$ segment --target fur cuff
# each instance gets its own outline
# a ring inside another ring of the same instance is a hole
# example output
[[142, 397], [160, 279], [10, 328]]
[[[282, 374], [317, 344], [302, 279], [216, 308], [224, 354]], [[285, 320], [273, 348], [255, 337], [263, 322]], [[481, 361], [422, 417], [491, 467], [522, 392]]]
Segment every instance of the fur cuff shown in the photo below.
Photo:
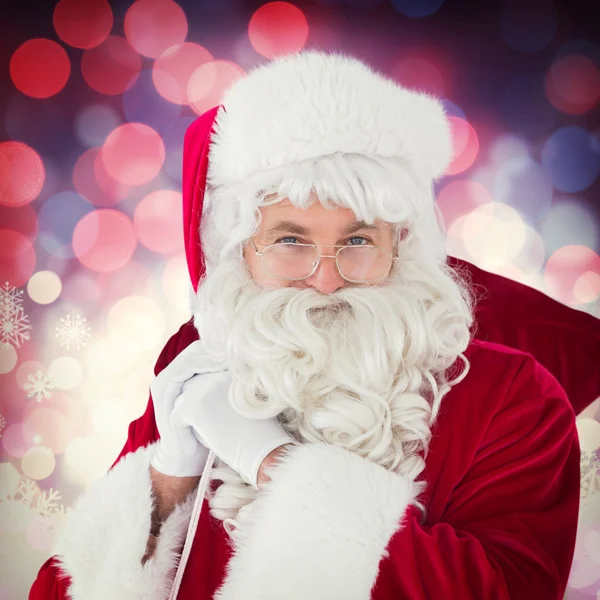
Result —
[[239, 513], [236, 541], [236, 551], [229, 564], [227, 578], [214, 600], [329, 600], [336, 598], [347, 600], [368, 600], [377, 577], [380, 560], [385, 556], [388, 542], [399, 527], [406, 510], [415, 498], [413, 486], [409, 481], [355, 454], [334, 446], [319, 444], [306, 444], [290, 450], [273, 470], [272, 479], [257, 496], [256, 500]]
[[141, 561], [144, 554], [150, 530], [153, 502], [149, 466], [156, 447], [154, 443], [125, 456], [102, 478], [93, 484], [74, 506], [59, 537], [55, 550], [61, 569], [72, 578], [68, 596], [73, 600], [162, 600], [168, 598], [196, 496], [192, 493], [185, 502], [178, 506], [163, 524], [153, 557], [142, 566]]

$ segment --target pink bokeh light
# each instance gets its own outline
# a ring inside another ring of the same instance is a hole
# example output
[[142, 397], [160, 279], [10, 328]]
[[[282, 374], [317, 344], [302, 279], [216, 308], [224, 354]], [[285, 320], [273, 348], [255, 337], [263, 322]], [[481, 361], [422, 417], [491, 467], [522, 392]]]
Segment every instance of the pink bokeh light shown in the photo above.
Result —
[[170, 254], [184, 251], [183, 239], [181, 230], [182, 216], [182, 198], [181, 193], [171, 190], [157, 190], [148, 195], [139, 202], [135, 210], [134, 219], [134, 225], [138, 239], [145, 247], [162, 254]]
[[192, 74], [189, 80], [188, 87], [188, 101], [193, 110], [200, 115], [211, 108], [220, 104], [223, 95], [229, 87], [244, 76], [244, 70], [233, 62], [219, 60], [205, 63], [196, 69]]
[[35, 251], [31, 242], [27, 237], [17, 231], [4, 229], [0, 230], [0, 282], [6, 282], [15, 287], [20, 287], [27, 283], [35, 269], [36, 261], [36, 256]]
[[132, 47], [136, 49], [140, 54], [152, 58], [158, 58], [170, 48], [183, 43], [187, 35], [188, 29], [187, 19], [184, 12], [180, 6], [171, 0], [137, 0], [130, 6], [125, 16], [124, 25], [125, 35]]
[[445, 173], [452, 176], [466, 171], [474, 162], [478, 154], [479, 148], [479, 140], [476, 132], [472, 125], [462, 118], [451, 116], [448, 119], [450, 123], [452, 133], [453, 149], [453, 157], [451, 163]]
[[564, 246], [553, 253], [547, 261], [544, 274], [548, 291], [564, 303], [576, 305], [585, 303], [587, 301], [593, 301], [600, 293], [600, 287], [594, 290], [586, 290], [585, 299], [578, 294], [575, 286], [583, 275], [593, 283], [595, 281], [600, 283], [600, 278], [593, 278], [594, 274], [600, 276], [600, 257], [590, 248], [579, 245]]
[[124, 213], [111, 209], [99, 209], [84, 216], [76, 226], [73, 235], [73, 249], [80, 262], [88, 269], [98, 272], [110, 272], [121, 268], [130, 260], [135, 250], [137, 243], [132, 222]]
[[41, 158], [35, 150], [22, 142], [14, 141], [0, 142], [0, 203], [13, 208], [27, 204], [38, 197], [45, 180], [45, 169]]
[[588, 57], [572, 55], [560, 59], [553, 63], [547, 73], [545, 83], [547, 97], [554, 106], [563, 112], [570, 114], [583, 114], [593, 109], [600, 99], [600, 69]]

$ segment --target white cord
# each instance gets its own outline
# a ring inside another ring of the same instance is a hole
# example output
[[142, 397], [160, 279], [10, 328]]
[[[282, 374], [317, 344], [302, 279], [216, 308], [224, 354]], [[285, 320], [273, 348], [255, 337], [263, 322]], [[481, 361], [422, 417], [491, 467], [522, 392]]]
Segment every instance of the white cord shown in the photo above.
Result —
[[208, 456], [200, 481], [183, 549], [181, 557], [168, 600], [176, 600], [184, 572], [191, 550], [198, 524], [206, 492], [210, 479], [210, 472], [213, 466], [216, 456], [211, 449]]

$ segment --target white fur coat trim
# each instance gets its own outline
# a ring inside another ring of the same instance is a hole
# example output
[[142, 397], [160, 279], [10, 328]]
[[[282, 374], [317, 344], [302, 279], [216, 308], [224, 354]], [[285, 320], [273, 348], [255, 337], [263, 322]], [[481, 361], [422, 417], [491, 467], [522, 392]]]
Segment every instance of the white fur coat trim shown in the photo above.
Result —
[[380, 560], [385, 556], [388, 542], [401, 525], [406, 509], [414, 500], [413, 487], [409, 481], [357, 455], [335, 446], [319, 444], [306, 444], [292, 448], [272, 472], [272, 480], [238, 516], [238, 526], [235, 552], [229, 563], [225, 582], [215, 596], [215, 600], [368, 600], [377, 577]]
[[315, 159], [338, 154], [361, 156], [382, 161], [390, 159], [398, 164], [405, 164], [421, 178], [429, 181], [439, 178], [445, 171], [451, 159], [452, 149], [450, 125], [441, 102], [432, 95], [406, 88], [376, 72], [359, 60], [339, 53], [326, 53], [310, 50], [271, 61], [255, 69], [231, 86], [224, 96], [222, 103], [225, 108], [218, 113], [210, 151], [208, 181], [212, 186], [226, 186], [240, 182], [257, 173], [270, 171], [296, 163], [305, 163], [308, 167]]
[[68, 516], [55, 548], [62, 570], [72, 578], [69, 593], [71, 600], [162, 600], [168, 597], [179, 559], [194, 503], [194, 493], [184, 503], [179, 505], [163, 524], [154, 555], [142, 567], [141, 560], [144, 555], [150, 530], [153, 503], [151, 482], [148, 468], [155, 449], [154, 444], [123, 457], [116, 466], [87, 490], [77, 501]]

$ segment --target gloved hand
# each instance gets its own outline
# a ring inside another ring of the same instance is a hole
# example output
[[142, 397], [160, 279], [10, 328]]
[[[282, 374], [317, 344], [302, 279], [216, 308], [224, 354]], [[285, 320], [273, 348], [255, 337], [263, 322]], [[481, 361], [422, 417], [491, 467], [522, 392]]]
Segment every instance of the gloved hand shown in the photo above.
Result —
[[243, 480], [256, 487], [259, 468], [267, 455], [276, 448], [282, 445], [296, 442], [283, 428], [277, 418], [253, 419], [240, 415], [233, 409], [229, 400], [229, 392], [232, 381], [229, 371], [196, 374], [184, 383], [181, 394], [175, 401], [173, 412], [170, 420], [172, 428], [184, 430], [186, 426], [191, 426], [197, 439], [234, 470], [240, 474]]
[[174, 358], [151, 382], [150, 390], [154, 406], [155, 417], [160, 437], [156, 453], [151, 462], [152, 466], [158, 471], [166, 475], [181, 477], [201, 475], [208, 457], [208, 449], [197, 440], [189, 426], [182, 424], [180, 417], [173, 419], [173, 408], [185, 382], [198, 373], [222, 372], [225, 365], [216, 363], [207, 353], [201, 341], [195, 341]]

